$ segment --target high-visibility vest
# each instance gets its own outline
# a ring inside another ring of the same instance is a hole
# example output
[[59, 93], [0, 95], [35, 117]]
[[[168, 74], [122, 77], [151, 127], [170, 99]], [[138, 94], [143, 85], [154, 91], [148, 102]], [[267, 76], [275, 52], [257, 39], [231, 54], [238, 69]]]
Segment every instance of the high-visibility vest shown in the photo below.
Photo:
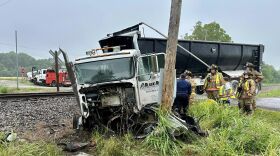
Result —
[[[215, 85], [218, 90], [221, 86], [221, 83], [220, 78], [221, 80], [221, 75], [218, 71], [215, 75]], [[205, 88], [203, 89], [207, 89], [208, 82], [207, 79], [205, 79], [205, 86], [204, 84]], [[209, 73], [206, 78], [209, 77], [210, 75]]]
[[250, 87], [249, 82], [249, 80], [247, 80], [244, 85], [244, 90], [245, 92], [249, 91]]
[[230, 98], [235, 98], [235, 94], [234, 96], [233, 91], [231, 87], [230, 90], [229, 96], [226, 95], [225, 85], [222, 85], [219, 90], [219, 94], [220, 100], [228, 100]]
[[218, 89], [222, 86], [220, 86], [221, 84], [220, 77], [220, 73], [218, 71], [216, 74], [216, 81], [215, 79], [216, 86]]
[[[235, 95], [238, 97], [242, 96], [241, 95], [241, 94], [246, 93], [246, 94], [249, 93], [249, 92], [251, 88], [249, 87], [251, 87], [250, 84], [253, 80], [254, 83], [254, 80], [250, 79], [248, 80], [246, 80], [244, 84], [243, 89], [243, 90]], [[239, 87], [242, 87], [242, 83], [244, 82], [240, 81]]]
[[225, 85], [222, 85], [219, 90], [219, 99], [222, 100], [228, 100], [228, 97], [226, 96]]

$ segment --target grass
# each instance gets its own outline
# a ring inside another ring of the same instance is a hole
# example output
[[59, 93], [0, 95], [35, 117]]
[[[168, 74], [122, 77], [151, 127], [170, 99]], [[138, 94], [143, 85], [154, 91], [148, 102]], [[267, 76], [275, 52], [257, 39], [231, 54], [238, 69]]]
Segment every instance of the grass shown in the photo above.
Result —
[[8, 88], [3, 86], [0, 86], [0, 93], [8, 93]]
[[[273, 156], [280, 155], [280, 112], [277, 112], [265, 110], [258, 110], [251, 116], [247, 116], [241, 113], [236, 107], [222, 106], [210, 100], [202, 100], [191, 106], [190, 113], [198, 117], [204, 115], [206, 116], [201, 121], [201, 127], [209, 132], [209, 137], [204, 138], [200, 137], [189, 137], [193, 140], [188, 140], [188, 142], [174, 141], [168, 133], [172, 125], [167, 119], [166, 117], [159, 113], [159, 125], [153, 133], [145, 139], [141, 141], [136, 141], [131, 137], [115, 137], [105, 138], [99, 135], [92, 137], [98, 140], [97, 143], [97, 155], [179, 155], [269, 155]], [[102, 142], [100, 146], [100, 141]]]
[[62, 155], [62, 151], [55, 145], [56, 144], [43, 142], [29, 143], [18, 142], [14, 143], [4, 143], [0, 144], [0, 155], [3, 156], [51, 156]]
[[119, 136], [114, 136], [108, 137], [104, 136], [97, 132], [96, 131], [93, 135], [92, 139], [96, 142], [96, 149], [89, 151], [90, 153], [94, 155], [107, 156], [130, 156], [149, 155], [157, 155], [157, 152], [152, 149], [148, 149], [148, 148], [144, 146], [143, 142], [140, 140], [136, 140], [129, 134], [126, 135], [121, 137]]
[[171, 137], [170, 132], [173, 130], [178, 130], [178, 128], [174, 127], [174, 124], [169, 120], [168, 115], [160, 111], [157, 112], [159, 118], [159, 122], [157, 127], [156, 128], [144, 141], [145, 146], [149, 148], [153, 149], [159, 152], [161, 156], [162, 155], [179, 155], [179, 150], [180, 152], [179, 145], [180, 143], [176, 141]]
[[197, 142], [195, 148], [202, 152], [199, 154], [207, 153], [210, 155], [275, 155], [280, 155], [280, 133], [279, 122], [280, 114], [279, 112], [275, 112], [263, 110], [259, 110], [251, 116], [246, 116], [240, 113], [237, 108], [233, 107], [221, 106], [213, 102], [205, 101], [197, 105], [192, 108], [191, 112], [197, 115], [201, 115], [206, 114], [206, 119], [201, 122], [202, 128], [210, 130], [210, 136]]
[[[52, 92], [56, 91], [56, 88], [54, 87], [47, 87], [33, 86], [35, 85], [31, 82], [25, 79], [21, 79], [21, 77], [19, 77], [19, 89], [13, 86], [9, 86], [6, 84], [4, 84], [5, 82], [2, 83], [2, 85], [0, 81], [0, 94], [3, 93], [20, 93], [37, 92]], [[12, 83], [16, 84], [16, 77], [0, 77], [0, 80], [6, 80], [10, 81], [9, 83], [13, 82]]]
[[52, 156], [61, 155], [63, 154], [61, 149], [60, 149], [53, 143], [49, 142], [49, 143], [41, 141], [32, 143], [26, 142], [28, 141], [23, 141], [7, 142], [1, 141], [4, 138], [5, 134], [0, 132], [0, 154], [2, 156]]
[[[17, 77], [0, 77], [0, 80], [17, 80]], [[20, 80], [23, 78], [19, 77], [19, 81]]]
[[[213, 101], [209, 100], [201, 100], [192, 105], [189, 113], [197, 117], [204, 116], [200, 123], [201, 127], [209, 132], [209, 137], [189, 137], [189, 141], [185, 142], [177, 140], [173, 140], [169, 133], [174, 128], [172, 123], [166, 116], [159, 112], [159, 125], [146, 139], [140, 140], [136, 140], [129, 134], [122, 136], [112, 136], [108, 137], [97, 132], [93, 134], [92, 139], [97, 145], [94, 149], [90, 149], [87, 153], [95, 155], [108, 156], [112, 155], [116, 156], [161, 155], [216, 155], [220, 156], [225, 155], [266, 155], [275, 156], [280, 155], [280, 112], [271, 111], [259, 109], [252, 116], [247, 116], [241, 113], [237, 107], [225, 106], [220, 105]], [[59, 149], [54, 144], [41, 142], [31, 143], [19, 143], [6, 144], [0, 144], [0, 155], [41, 155], [57, 155], [61, 154]]]
[[257, 96], [262, 98], [269, 97], [280, 97], [280, 89], [274, 89], [276, 90], [271, 90], [266, 92], [262, 92]]
[[33, 87], [25, 88], [21, 88], [17, 89], [16, 87], [12, 87], [0, 86], [0, 93], [21, 93], [36, 92], [47, 92], [56, 91], [56, 88], [41, 88]]
[[280, 85], [279, 83], [261, 83], [263, 84], [261, 85], [266, 87], [267, 86], [271, 86]]

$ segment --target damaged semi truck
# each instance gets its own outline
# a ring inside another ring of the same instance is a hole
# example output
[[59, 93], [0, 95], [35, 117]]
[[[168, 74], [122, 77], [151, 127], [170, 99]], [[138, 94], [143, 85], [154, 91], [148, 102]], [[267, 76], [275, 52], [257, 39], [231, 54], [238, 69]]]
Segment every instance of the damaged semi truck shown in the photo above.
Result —
[[[92, 50], [87, 52], [87, 56], [76, 59], [73, 66], [74, 72], [68, 67], [69, 74], [75, 94], [81, 110], [81, 116], [74, 117], [73, 124], [74, 128], [83, 127], [87, 128], [104, 127], [115, 133], [122, 133], [128, 131], [132, 131], [136, 136], [145, 135], [153, 129], [157, 122], [154, 108], [158, 107], [159, 103], [159, 99], [160, 69], [164, 67], [166, 39], [150, 38], [141, 37], [141, 33], [138, 28], [145, 23], [141, 23], [132, 27], [107, 35], [107, 37], [99, 41], [101, 48]], [[264, 45], [256, 45], [214, 42], [179, 40], [176, 61], [176, 70], [178, 74], [187, 69], [193, 72], [196, 79], [197, 87], [197, 93], [202, 94], [202, 88], [207, 70], [210, 64], [216, 64], [221, 67], [223, 73], [235, 78], [241, 75], [242, 69], [246, 62], [252, 62], [256, 65], [256, 69], [260, 71], [260, 66], [264, 49]], [[198, 124], [190, 117], [190, 122], [177, 118], [176, 120], [188, 128], [195, 129], [199, 133], [200, 129]], [[153, 27], [147, 26], [157, 31]]]

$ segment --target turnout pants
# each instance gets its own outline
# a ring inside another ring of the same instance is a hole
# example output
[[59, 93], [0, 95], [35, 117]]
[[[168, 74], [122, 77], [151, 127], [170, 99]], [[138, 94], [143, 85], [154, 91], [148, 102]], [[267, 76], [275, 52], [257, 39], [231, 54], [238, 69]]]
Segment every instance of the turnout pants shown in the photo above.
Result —
[[173, 109], [179, 113], [180, 114], [186, 114], [189, 106], [189, 97], [187, 96], [176, 96], [173, 107]]
[[218, 90], [216, 91], [207, 91], [207, 95], [208, 99], [212, 99], [216, 101], [218, 101], [219, 97], [218, 96]]
[[248, 98], [244, 99], [240, 99], [239, 102], [239, 107], [242, 111], [248, 115], [253, 113], [253, 103], [254, 99], [252, 98]]
[[255, 111], [257, 107], [256, 104], [256, 99], [257, 98], [253, 97], [253, 101], [252, 106]]

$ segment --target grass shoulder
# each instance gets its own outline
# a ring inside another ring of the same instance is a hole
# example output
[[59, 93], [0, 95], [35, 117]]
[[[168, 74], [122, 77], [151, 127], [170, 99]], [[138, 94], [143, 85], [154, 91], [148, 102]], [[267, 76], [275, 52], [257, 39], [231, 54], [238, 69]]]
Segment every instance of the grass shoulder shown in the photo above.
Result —
[[[196, 117], [204, 116], [200, 122], [201, 128], [209, 132], [209, 137], [198, 137], [189, 132], [188, 137], [188, 141], [184, 142], [177, 140], [174, 141], [168, 133], [167, 127], [170, 125], [163, 115], [159, 114], [160, 122], [158, 127], [156, 127], [155, 132], [145, 139], [141, 140], [137, 140], [132, 137], [132, 135], [116, 136], [107, 136], [97, 132], [94, 132], [92, 136], [92, 140], [95, 141], [97, 146], [93, 149], [89, 151], [89, 154], [105, 156], [114, 155], [122, 156], [139, 155], [222, 155], [280, 155], [280, 127], [279, 123], [280, 119], [280, 112], [258, 109], [252, 116], [247, 116], [241, 113], [237, 107], [220, 105], [211, 100], [201, 100], [192, 105], [191, 105], [189, 113]], [[57, 147], [51, 143], [42, 142], [42, 144], [32, 143], [26, 143], [22, 145], [18, 143], [4, 144], [6, 145], [0, 144], [0, 155], [25, 155], [21, 152], [25, 151], [29, 155], [36, 155], [42, 153], [46, 153], [42, 155], [59, 155], [61, 154]]]
[[280, 89], [272, 89], [274, 90], [264, 91], [257, 95], [259, 96], [256, 97], [262, 98], [275, 97], [279, 97], [280, 99]]

